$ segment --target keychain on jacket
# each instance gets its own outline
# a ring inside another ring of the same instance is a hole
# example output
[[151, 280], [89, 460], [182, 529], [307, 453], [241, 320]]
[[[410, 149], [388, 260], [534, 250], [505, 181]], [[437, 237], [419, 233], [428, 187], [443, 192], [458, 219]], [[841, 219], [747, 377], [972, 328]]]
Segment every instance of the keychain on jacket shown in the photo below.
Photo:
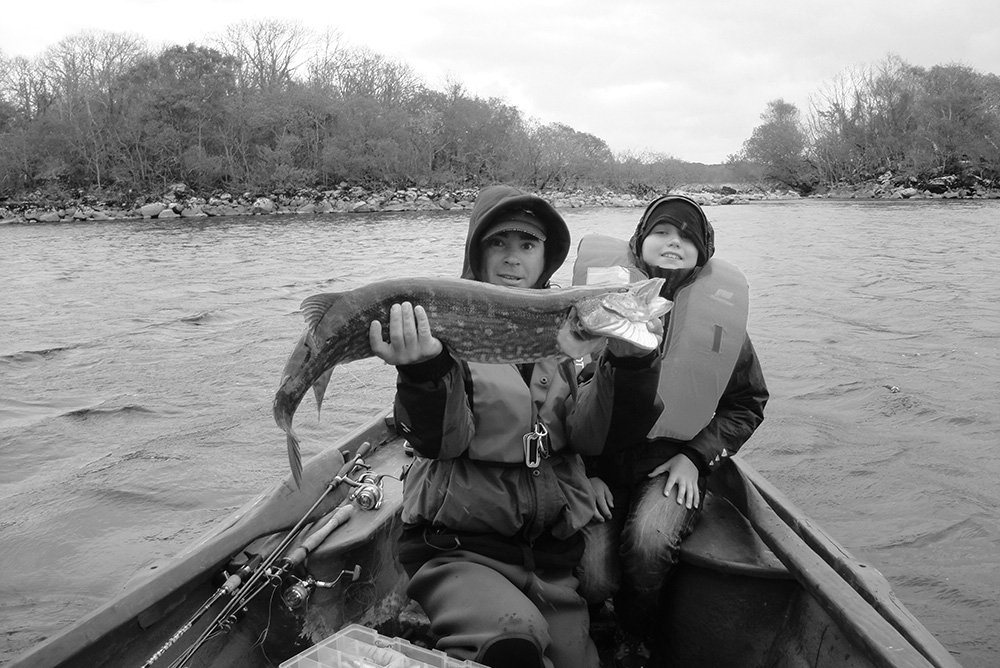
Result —
[[549, 440], [548, 431], [544, 424], [540, 421], [536, 421], [533, 431], [528, 433], [523, 436], [525, 463], [528, 468], [537, 468], [541, 460], [549, 456]]

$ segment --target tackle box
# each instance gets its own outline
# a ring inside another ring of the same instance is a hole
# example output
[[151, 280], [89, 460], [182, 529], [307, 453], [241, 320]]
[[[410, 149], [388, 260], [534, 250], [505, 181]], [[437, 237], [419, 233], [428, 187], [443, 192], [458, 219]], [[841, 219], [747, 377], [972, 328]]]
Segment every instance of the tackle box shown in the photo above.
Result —
[[386, 637], [364, 626], [352, 624], [316, 644], [311, 648], [280, 664], [280, 668], [485, 668], [482, 664], [469, 660], [460, 660], [450, 657], [441, 651], [423, 648], [402, 639]]

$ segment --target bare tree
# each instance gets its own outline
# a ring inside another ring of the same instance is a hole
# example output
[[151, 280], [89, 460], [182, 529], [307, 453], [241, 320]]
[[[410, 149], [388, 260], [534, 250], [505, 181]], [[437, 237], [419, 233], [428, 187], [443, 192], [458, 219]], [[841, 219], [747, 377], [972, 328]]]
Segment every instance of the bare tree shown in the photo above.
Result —
[[240, 63], [241, 83], [245, 89], [271, 93], [286, 90], [292, 82], [296, 71], [303, 63], [304, 53], [312, 39], [308, 30], [294, 22], [270, 20], [255, 22], [244, 22], [229, 26], [218, 43], [223, 53], [232, 56]]

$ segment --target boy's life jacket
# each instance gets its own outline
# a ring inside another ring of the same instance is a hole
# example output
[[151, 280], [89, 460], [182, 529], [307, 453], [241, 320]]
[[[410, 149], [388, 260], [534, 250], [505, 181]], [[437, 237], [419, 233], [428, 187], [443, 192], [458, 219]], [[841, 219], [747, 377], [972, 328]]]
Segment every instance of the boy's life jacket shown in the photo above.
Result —
[[[676, 291], [661, 350], [663, 356], [657, 395], [663, 404], [663, 411], [648, 435], [648, 439], [667, 438], [688, 441], [695, 437], [711, 420], [733, 372], [745, 339], [749, 307], [749, 291], [746, 277], [734, 265], [714, 257], [696, 271], [694, 279]], [[646, 275], [631, 262], [627, 241], [604, 235], [587, 235], [580, 240], [573, 273], [573, 284], [624, 283], [647, 279]]]

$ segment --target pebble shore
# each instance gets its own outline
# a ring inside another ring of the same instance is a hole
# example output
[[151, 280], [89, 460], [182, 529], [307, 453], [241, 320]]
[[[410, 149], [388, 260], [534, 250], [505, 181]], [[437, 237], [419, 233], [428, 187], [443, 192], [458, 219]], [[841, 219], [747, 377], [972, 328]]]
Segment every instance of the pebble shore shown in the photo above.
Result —
[[[206, 197], [193, 193], [184, 183], [170, 186], [161, 196], [144, 198], [127, 207], [108, 203], [86, 196], [59, 202], [40, 203], [40, 194], [31, 201], [6, 203], [0, 207], [0, 224], [58, 223], [63, 222], [300, 214], [357, 213], [406, 211], [462, 210], [471, 208], [479, 189], [453, 190], [418, 188], [372, 190], [344, 184], [329, 190], [302, 189], [293, 194], [273, 194], [269, 195], [218, 193]], [[1000, 190], [955, 188], [946, 183], [932, 189], [903, 186], [884, 181], [831, 189], [811, 195], [810, 198], [845, 199], [1000, 199]], [[800, 195], [792, 190], [770, 189], [754, 185], [692, 185], [673, 188], [670, 193], [688, 195], [704, 206], [740, 204], [756, 201], [800, 199]], [[567, 191], [548, 191], [536, 193], [552, 202], [557, 209], [592, 207], [643, 207], [653, 198], [592, 188]]]
[[[146, 199], [128, 207], [117, 206], [86, 197], [59, 203], [24, 202], [0, 206], [0, 223], [41, 223], [234, 216], [452, 210], [471, 209], [479, 189], [451, 190], [412, 188], [393, 190], [372, 190], [344, 185], [330, 190], [301, 190], [293, 194], [262, 195], [219, 193], [206, 197], [193, 194], [184, 184], [177, 184], [158, 197]], [[548, 191], [537, 193], [561, 209], [589, 207], [643, 207], [653, 198], [595, 189], [569, 191]], [[673, 189], [672, 193], [689, 195], [703, 205], [734, 204], [756, 200], [798, 198], [794, 192], [772, 191], [751, 187], [714, 186]]]

